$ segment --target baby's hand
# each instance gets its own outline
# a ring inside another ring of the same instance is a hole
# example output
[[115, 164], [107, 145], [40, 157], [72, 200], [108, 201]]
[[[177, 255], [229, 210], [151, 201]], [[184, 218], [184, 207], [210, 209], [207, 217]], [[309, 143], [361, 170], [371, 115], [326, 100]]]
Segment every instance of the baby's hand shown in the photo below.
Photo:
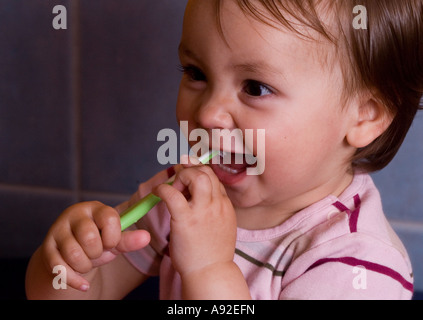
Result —
[[145, 231], [140, 230], [129, 232], [121, 232], [120, 218], [118, 212], [114, 209], [98, 202], [86, 202], [74, 205], [65, 210], [50, 229], [45, 239], [41, 248], [41, 253], [47, 268], [52, 272], [53, 268], [58, 265], [65, 266], [67, 273], [67, 285], [82, 291], [87, 291], [89, 287], [88, 273], [105, 264], [113, 260], [118, 254], [138, 250], [142, 248], [148, 244], [150, 240], [149, 234]]
[[198, 166], [187, 165], [185, 169], [181, 170], [176, 176], [173, 187], [165, 184], [157, 187], [154, 192], [166, 203], [171, 215], [170, 254], [175, 269], [183, 276], [221, 263], [233, 262], [236, 239], [236, 215], [231, 202], [227, 195], [224, 187], [220, 182], [210, 167], [202, 165]]

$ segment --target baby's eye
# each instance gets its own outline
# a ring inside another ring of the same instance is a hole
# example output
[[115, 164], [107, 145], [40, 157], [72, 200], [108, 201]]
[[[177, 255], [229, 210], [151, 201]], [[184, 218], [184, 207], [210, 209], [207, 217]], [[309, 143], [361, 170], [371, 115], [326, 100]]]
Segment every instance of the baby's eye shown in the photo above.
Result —
[[206, 81], [207, 79], [203, 72], [198, 68], [194, 66], [188, 65], [190, 66], [180, 66], [179, 69], [183, 74], [187, 75], [190, 80], [193, 81]]
[[257, 81], [253, 80], [248, 80], [245, 82], [244, 89], [243, 87], [244, 92], [251, 96], [256, 97], [264, 96], [268, 95], [273, 94], [272, 90], [267, 86]]

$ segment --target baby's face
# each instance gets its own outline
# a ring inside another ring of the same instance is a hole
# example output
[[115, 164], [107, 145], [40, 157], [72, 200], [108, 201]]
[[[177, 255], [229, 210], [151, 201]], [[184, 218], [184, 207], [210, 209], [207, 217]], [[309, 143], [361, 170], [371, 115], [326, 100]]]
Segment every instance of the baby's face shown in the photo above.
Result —
[[224, 36], [219, 32], [214, 7], [214, 1], [192, 0], [188, 3], [179, 53], [181, 64], [186, 71], [181, 83], [177, 106], [178, 121], [189, 121], [189, 130], [200, 128], [208, 130], [217, 129], [265, 130], [265, 153], [259, 154], [255, 145], [254, 152], [258, 157], [264, 157], [265, 171], [260, 175], [247, 175], [241, 166], [231, 170], [214, 165], [213, 169], [226, 188], [228, 194], [237, 211], [239, 226], [246, 228], [266, 228], [279, 224], [291, 215], [330, 194], [339, 195], [348, 186], [352, 178], [349, 172], [349, 157], [356, 151], [346, 143], [345, 137], [351, 122], [350, 109], [340, 106], [343, 84], [341, 69], [337, 63], [330, 66], [322, 61], [326, 49], [329, 57], [330, 43], [300, 39], [296, 34], [282, 28], [271, 27], [244, 14], [234, 1], [225, 1], [222, 7], [221, 20]]

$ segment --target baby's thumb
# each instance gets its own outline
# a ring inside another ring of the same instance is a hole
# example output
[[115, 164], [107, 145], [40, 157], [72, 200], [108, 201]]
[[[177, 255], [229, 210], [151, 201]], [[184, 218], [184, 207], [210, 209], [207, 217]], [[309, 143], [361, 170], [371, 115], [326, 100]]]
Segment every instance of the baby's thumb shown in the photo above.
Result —
[[150, 235], [147, 231], [143, 230], [138, 230], [134, 231], [126, 231], [122, 233], [120, 242], [119, 243], [116, 247], [117, 250], [121, 253], [125, 253], [139, 250], [143, 248], [149, 244], [150, 240]]

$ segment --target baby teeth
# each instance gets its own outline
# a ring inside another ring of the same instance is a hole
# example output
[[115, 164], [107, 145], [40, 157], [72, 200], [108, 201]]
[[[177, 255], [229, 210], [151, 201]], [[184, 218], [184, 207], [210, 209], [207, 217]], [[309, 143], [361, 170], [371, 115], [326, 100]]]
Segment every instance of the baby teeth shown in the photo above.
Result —
[[224, 171], [225, 171], [232, 174], [237, 174], [241, 172], [235, 169], [230, 168], [221, 164], [217, 165]]

